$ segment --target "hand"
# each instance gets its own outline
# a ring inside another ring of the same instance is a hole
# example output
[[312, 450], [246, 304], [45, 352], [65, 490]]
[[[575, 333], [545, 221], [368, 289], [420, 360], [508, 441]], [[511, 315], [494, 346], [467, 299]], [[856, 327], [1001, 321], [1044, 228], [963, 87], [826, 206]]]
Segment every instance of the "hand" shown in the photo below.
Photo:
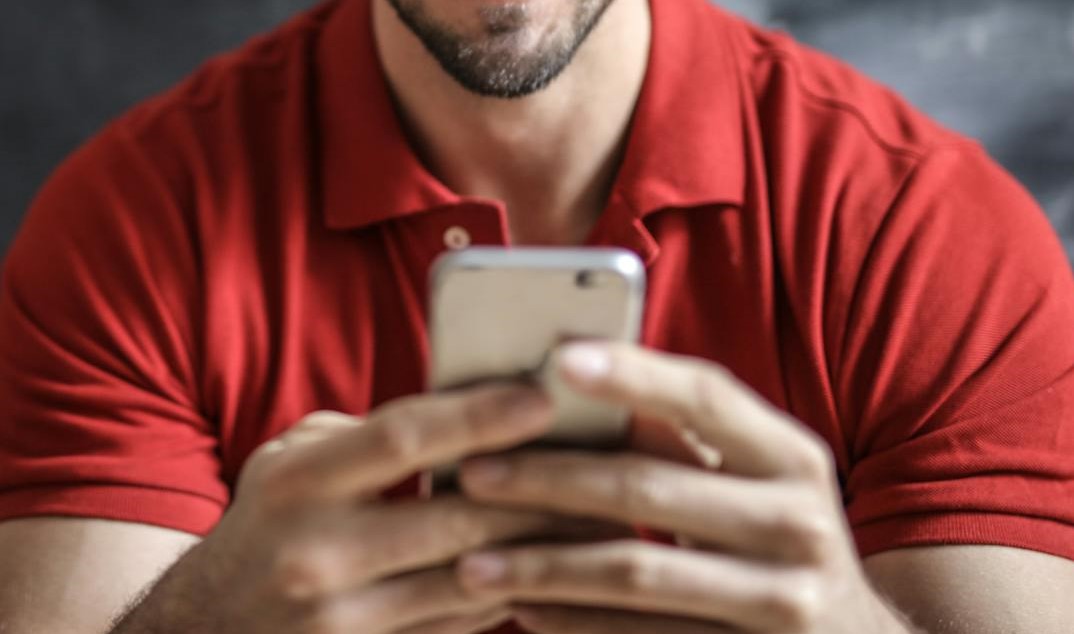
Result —
[[513, 602], [521, 623], [534, 633], [659, 634], [764, 632], [784, 634], [879, 634], [909, 631], [869, 588], [846, 526], [832, 462], [825, 444], [802, 426], [769, 405], [721, 368], [696, 360], [667, 356], [624, 345], [582, 344], [567, 348], [560, 367], [571, 386], [591, 396], [631, 407], [639, 416], [669, 424], [686, 446], [694, 446], [710, 468], [671, 462], [638, 454], [598, 455], [576, 452], [524, 452], [467, 461], [460, 474], [465, 492], [475, 500], [510, 508], [538, 509], [647, 526], [677, 535], [684, 549], [635, 540], [583, 546], [524, 546], [468, 555], [459, 562], [458, 577], [475, 598]]
[[562, 521], [547, 513], [493, 509], [459, 496], [423, 501], [388, 503], [377, 500], [378, 492], [419, 471], [477, 453], [503, 450], [541, 435], [552, 424], [548, 399], [531, 388], [496, 386], [444, 395], [414, 397], [383, 407], [363, 421], [336, 413], [313, 414], [291, 432], [259, 449], [246, 464], [234, 503], [214, 532], [174, 567], [136, 610], [117, 627], [116, 633], [158, 632], [257, 633], [268, 632], [459, 634], [482, 631], [510, 616], [502, 599], [474, 596], [462, 591], [450, 563], [462, 552], [507, 540], [555, 532]]

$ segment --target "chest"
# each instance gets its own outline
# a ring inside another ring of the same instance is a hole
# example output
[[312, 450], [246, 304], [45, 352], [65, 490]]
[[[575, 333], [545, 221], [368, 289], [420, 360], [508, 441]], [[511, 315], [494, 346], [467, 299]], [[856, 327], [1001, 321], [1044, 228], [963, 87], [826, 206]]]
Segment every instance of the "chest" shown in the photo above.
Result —
[[[502, 213], [465, 209], [423, 214], [422, 218], [384, 223], [353, 232], [330, 234], [292, 232], [278, 237], [273, 249], [232, 254], [231, 260], [214, 262], [207, 304], [205, 409], [218, 425], [227, 481], [233, 482], [249, 453], [311, 412], [326, 409], [361, 415], [388, 401], [424, 391], [428, 360], [426, 324], [429, 267], [442, 252], [475, 244], [504, 244], [508, 236]], [[628, 226], [611, 222], [592, 231], [590, 244], [619, 246], [636, 250], [647, 263], [648, 288], [642, 343], [653, 348], [723, 363], [776, 404], [785, 402], [774, 301], [769, 274], [746, 245], [734, 215], [716, 208], [709, 211], [668, 211]]]

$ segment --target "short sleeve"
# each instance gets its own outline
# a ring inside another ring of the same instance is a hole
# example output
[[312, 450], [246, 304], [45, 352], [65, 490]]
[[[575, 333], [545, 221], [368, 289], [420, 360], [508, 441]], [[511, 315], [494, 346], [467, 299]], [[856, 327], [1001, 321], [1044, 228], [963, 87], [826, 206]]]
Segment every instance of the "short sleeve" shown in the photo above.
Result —
[[4, 262], [0, 301], [0, 519], [47, 515], [100, 518], [156, 525], [204, 535], [217, 522], [228, 500], [228, 491], [220, 477], [217, 436], [212, 424], [199, 413], [197, 316], [199, 308], [196, 232], [132, 138], [115, 124], [66, 161], [39, 194]]
[[1074, 559], [1074, 285], [1067, 259], [1049, 223], [1029, 194], [977, 147], [968, 143], [935, 151], [916, 168], [877, 231], [860, 272], [848, 320], [836, 387], [849, 433], [850, 464], [845, 485], [847, 510], [862, 556], [908, 546], [978, 544], [1025, 548]]

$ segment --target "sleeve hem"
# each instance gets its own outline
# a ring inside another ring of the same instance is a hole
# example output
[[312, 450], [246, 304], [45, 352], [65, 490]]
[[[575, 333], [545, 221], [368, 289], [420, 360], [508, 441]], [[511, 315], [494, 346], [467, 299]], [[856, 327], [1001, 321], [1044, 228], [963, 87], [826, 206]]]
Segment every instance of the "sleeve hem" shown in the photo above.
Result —
[[207, 535], [218, 522], [224, 512], [224, 503], [192, 493], [161, 489], [102, 484], [98, 485], [52, 486], [0, 491], [0, 521], [36, 517], [55, 516], [89, 518], [146, 524], [202, 536]]
[[940, 513], [911, 515], [872, 522], [854, 527], [853, 532], [861, 558], [891, 550], [914, 547], [968, 545], [998, 546], [1025, 549], [1074, 560], [1074, 525], [1044, 518], [986, 513]]

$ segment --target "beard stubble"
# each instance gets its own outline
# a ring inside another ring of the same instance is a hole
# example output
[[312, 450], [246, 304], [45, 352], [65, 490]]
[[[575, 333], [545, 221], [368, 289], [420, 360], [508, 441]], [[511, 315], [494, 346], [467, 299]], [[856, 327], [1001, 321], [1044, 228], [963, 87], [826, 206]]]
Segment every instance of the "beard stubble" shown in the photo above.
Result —
[[387, 0], [400, 19], [418, 38], [447, 74], [468, 91], [482, 96], [505, 99], [521, 98], [535, 93], [547, 87], [568, 67], [613, 0], [574, 0], [575, 8], [572, 14], [538, 37], [535, 45], [524, 46], [526, 40], [534, 37], [532, 30], [537, 27], [531, 14], [532, 5], [525, 1], [481, 8], [479, 15], [481, 28], [477, 34], [466, 34], [434, 18], [426, 9], [425, 2], [437, 2], [442, 0]]

